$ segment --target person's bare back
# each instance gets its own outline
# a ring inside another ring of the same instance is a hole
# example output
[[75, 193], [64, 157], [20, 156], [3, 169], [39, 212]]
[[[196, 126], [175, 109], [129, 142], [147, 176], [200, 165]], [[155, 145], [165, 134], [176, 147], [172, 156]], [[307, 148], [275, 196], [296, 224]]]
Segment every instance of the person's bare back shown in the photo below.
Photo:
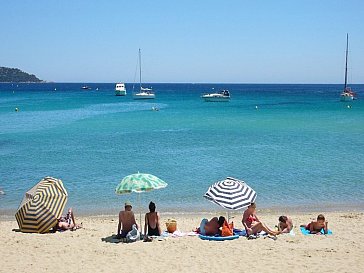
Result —
[[125, 238], [128, 232], [132, 230], [132, 226], [135, 224], [137, 226], [134, 214], [131, 210], [132, 210], [132, 207], [130, 203], [126, 201], [125, 206], [125, 210], [119, 212], [119, 221], [117, 233], [117, 236], [119, 236], [123, 238]]
[[120, 211], [119, 216], [119, 220], [122, 224], [122, 230], [125, 231], [129, 231], [132, 229], [132, 225], [135, 224], [136, 224], [134, 213], [131, 211]]

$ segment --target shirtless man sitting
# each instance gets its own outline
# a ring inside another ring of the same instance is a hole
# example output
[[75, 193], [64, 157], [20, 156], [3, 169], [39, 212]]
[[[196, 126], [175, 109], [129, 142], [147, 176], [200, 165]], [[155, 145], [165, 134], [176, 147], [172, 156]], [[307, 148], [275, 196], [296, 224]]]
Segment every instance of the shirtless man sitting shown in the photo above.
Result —
[[290, 233], [293, 227], [293, 223], [291, 218], [287, 216], [280, 216], [279, 219], [278, 230], [282, 232], [283, 233]]
[[317, 221], [311, 221], [309, 224], [305, 225], [301, 225], [301, 227], [305, 227], [305, 229], [310, 231], [311, 234], [320, 234], [322, 229], [323, 229], [325, 235], [326, 234], [328, 233], [328, 223], [325, 219], [324, 215], [323, 214], [319, 214], [317, 217]]
[[132, 226], [135, 224], [138, 229], [138, 226], [136, 222], [134, 214], [132, 211], [132, 206], [130, 202], [128, 201], [126, 202], [125, 203], [125, 210], [119, 212], [119, 220], [117, 234], [117, 238], [126, 238], [126, 236], [128, 233], [128, 232], [132, 230]]

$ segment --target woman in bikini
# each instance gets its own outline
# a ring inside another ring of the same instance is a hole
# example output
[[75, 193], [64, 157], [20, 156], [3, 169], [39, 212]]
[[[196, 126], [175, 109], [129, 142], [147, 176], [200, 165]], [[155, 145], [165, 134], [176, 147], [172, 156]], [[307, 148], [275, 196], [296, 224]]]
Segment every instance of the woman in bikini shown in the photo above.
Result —
[[255, 203], [251, 203], [245, 211], [243, 215], [242, 222], [246, 230], [248, 236], [257, 234], [262, 231], [263, 231], [271, 235], [275, 236], [281, 233], [280, 231], [274, 231], [269, 228], [259, 220], [256, 214], [256, 207]]
[[147, 236], [160, 236], [161, 234], [160, 224], [159, 221], [160, 217], [158, 212], [155, 211], [156, 207], [155, 203], [151, 202], [150, 202], [149, 206], [149, 210], [150, 212], [145, 214], [145, 225], [144, 229], [145, 239], [149, 237]]

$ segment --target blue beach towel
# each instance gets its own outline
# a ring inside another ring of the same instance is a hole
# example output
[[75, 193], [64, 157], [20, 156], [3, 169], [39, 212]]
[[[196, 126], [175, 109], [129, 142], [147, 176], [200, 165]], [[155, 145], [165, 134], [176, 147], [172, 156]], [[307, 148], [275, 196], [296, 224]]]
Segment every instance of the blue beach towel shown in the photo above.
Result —
[[219, 241], [232, 240], [237, 239], [240, 237], [237, 235], [229, 236], [225, 237], [217, 236], [211, 236], [201, 235], [200, 233], [199, 238], [203, 240], [215, 241]]
[[[316, 234], [311, 234], [309, 230], [308, 230], [304, 227], [300, 227], [300, 229], [303, 235], [314, 235]], [[321, 234], [324, 235], [332, 235], [332, 231], [329, 229], [327, 234], [324, 234], [324, 229], [321, 229]]]
[[243, 236], [247, 236], [246, 231], [245, 229], [238, 229], [234, 228], [233, 230], [233, 234], [236, 235]]

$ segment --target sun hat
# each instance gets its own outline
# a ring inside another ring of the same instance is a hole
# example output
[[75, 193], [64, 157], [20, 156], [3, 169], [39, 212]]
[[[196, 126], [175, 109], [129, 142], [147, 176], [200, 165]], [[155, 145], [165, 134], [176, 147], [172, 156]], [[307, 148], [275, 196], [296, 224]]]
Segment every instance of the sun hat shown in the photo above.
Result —
[[132, 205], [130, 201], [126, 201], [125, 203], [125, 207], [129, 206], [132, 207]]

